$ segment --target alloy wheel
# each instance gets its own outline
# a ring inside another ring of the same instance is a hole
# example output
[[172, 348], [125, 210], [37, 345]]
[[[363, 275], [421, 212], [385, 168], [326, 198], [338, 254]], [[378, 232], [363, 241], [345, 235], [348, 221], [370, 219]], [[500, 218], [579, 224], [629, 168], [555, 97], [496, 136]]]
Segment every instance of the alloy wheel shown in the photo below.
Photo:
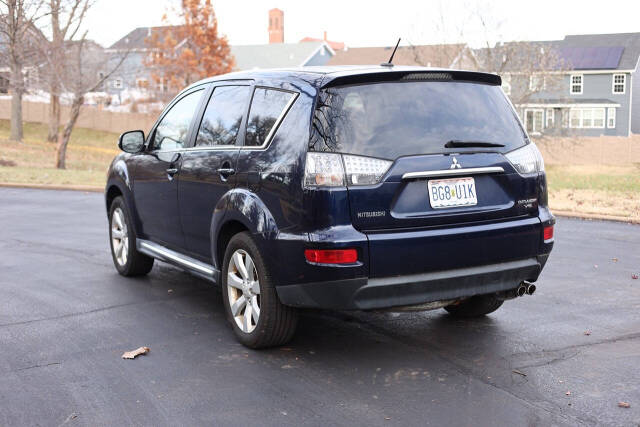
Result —
[[251, 333], [257, 326], [260, 314], [260, 288], [258, 274], [254, 263], [250, 255], [242, 249], [239, 249], [234, 252], [229, 261], [227, 272], [227, 291], [231, 313], [238, 327], [245, 333]]
[[129, 240], [127, 227], [122, 209], [119, 207], [113, 211], [111, 222], [111, 232], [112, 248], [116, 261], [121, 266], [126, 266], [129, 248]]

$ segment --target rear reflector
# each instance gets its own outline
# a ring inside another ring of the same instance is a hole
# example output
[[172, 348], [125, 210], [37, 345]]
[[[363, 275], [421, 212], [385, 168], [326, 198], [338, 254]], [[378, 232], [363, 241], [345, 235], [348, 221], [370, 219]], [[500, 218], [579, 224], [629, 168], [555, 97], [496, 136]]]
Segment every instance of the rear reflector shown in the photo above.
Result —
[[552, 225], [550, 226], [545, 226], [543, 230], [543, 238], [545, 242], [548, 241], [552, 240], [554, 236], [554, 226]]
[[357, 253], [356, 249], [330, 250], [308, 249], [305, 252], [305, 258], [310, 262], [322, 264], [342, 264], [355, 263], [357, 260]]

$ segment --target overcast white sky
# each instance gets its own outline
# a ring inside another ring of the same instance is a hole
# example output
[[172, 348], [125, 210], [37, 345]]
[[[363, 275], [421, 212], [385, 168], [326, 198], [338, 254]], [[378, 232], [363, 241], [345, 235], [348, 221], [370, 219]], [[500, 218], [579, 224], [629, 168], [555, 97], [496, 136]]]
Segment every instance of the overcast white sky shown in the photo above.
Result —
[[[482, 45], [488, 39], [494, 40], [496, 35], [505, 40], [546, 40], [562, 38], [566, 34], [627, 32], [640, 32], [640, 0], [593, 1], [589, 0], [493, 0], [425, 0], [419, 1], [397, 0], [382, 1], [372, 0], [319, 0], [315, 1], [295, 0], [213, 0], [220, 31], [227, 36], [232, 44], [258, 44], [267, 42], [268, 10], [276, 6], [285, 11], [285, 42], [296, 42], [305, 36], [320, 37], [326, 29], [331, 40], [345, 41], [349, 47], [393, 45], [399, 36], [403, 38], [403, 43], [422, 44], [460, 41], [462, 32], [465, 41], [473, 45]], [[89, 36], [107, 47], [136, 27], [162, 25], [162, 16], [171, 5], [178, 5], [180, 0], [98, 0], [88, 19]], [[486, 36], [478, 18], [479, 12], [488, 22], [492, 33]]]

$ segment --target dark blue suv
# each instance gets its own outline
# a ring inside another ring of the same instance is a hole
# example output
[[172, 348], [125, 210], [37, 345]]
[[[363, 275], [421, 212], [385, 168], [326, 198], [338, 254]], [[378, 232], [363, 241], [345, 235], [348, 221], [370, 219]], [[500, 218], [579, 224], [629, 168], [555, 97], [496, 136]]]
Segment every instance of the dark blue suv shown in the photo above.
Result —
[[423, 310], [443, 307], [454, 316], [480, 316], [496, 310], [505, 300], [535, 291], [534, 285], [552, 249], [554, 219], [547, 206], [547, 188], [542, 158], [501, 89], [499, 76], [484, 73], [391, 66], [252, 71], [224, 75], [198, 82], [181, 92], [166, 108], [146, 138], [141, 130], [122, 134], [118, 144], [124, 152], [116, 157], [109, 169], [106, 197], [113, 262], [122, 276], [146, 275], [157, 258], [221, 285], [227, 316], [239, 341], [255, 349], [285, 343], [295, 332], [298, 308], [365, 310], [388, 308]]

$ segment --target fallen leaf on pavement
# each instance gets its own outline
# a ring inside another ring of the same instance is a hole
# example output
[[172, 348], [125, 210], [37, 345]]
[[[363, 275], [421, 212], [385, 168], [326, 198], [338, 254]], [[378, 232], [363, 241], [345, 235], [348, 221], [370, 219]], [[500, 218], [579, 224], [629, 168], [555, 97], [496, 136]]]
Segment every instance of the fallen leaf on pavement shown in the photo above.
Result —
[[513, 370], [512, 372], [519, 375], [527, 377], [526, 376], [528, 375], [518, 370]]
[[618, 403], [618, 406], [622, 408], [630, 408], [630, 404], [627, 402], [622, 402], [622, 401]]
[[145, 355], [151, 350], [147, 347], [139, 347], [138, 349], [131, 351], [125, 352], [122, 356], [123, 359], [133, 359], [139, 355]]
[[588, 330], [584, 332], [584, 335], [588, 335], [587, 336], [591, 335], [591, 331], [589, 330]]
[[565, 394], [568, 396], [572, 395], [571, 394], [571, 391], [567, 391]]
[[632, 274], [632, 279], [638, 279], [639, 276], [636, 274]]
[[613, 258], [612, 259], [613, 262], [618, 262], [618, 258], [615, 257]]

